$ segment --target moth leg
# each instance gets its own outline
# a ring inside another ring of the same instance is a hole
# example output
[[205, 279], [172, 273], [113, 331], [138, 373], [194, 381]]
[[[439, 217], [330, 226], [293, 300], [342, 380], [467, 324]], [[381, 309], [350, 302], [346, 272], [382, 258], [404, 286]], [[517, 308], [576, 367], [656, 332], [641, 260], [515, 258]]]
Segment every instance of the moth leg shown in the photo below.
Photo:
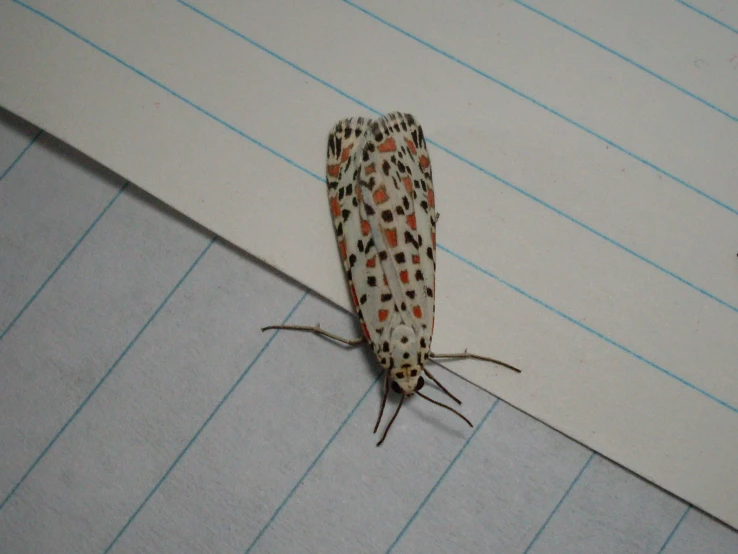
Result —
[[474, 425], [462, 414], [456, 410], [451, 407], [434, 400], [431, 398], [416, 390], [415, 394], [432, 403], [450, 411], [456, 414], [462, 419], [471, 427]]
[[405, 395], [400, 395], [400, 399], [396, 410], [390, 421], [385, 429], [383, 434], [380, 440], [375, 446], [380, 446], [384, 441], [386, 437], [388, 432], [395, 420], [399, 412], [405, 398]]
[[382, 418], [388, 395], [390, 388], [390, 372], [386, 371], [384, 391], [383, 398], [380, 411], [374, 429], [373, 433], [376, 433]]
[[346, 339], [326, 331], [321, 328], [318, 323], [314, 326], [286, 325], [278, 325], [268, 326], [261, 329], [262, 331], [278, 329], [281, 330], [291, 330], [311, 332], [317, 335], [326, 337], [349, 346], [356, 346], [363, 343], [365, 340], [363, 336], [355, 339]]
[[461, 406], [462, 402], [445, 388], [428, 370], [428, 369], [424, 367], [423, 370], [426, 375], [448, 396], [452, 399]]
[[432, 359], [446, 359], [450, 358], [467, 359], [476, 359], [481, 361], [485, 361], [497, 364], [512, 370], [521, 374], [521, 370], [517, 368], [499, 360], [475, 354], [469, 353], [465, 350], [463, 353], [451, 354], [437, 354], [432, 352], [428, 355]]

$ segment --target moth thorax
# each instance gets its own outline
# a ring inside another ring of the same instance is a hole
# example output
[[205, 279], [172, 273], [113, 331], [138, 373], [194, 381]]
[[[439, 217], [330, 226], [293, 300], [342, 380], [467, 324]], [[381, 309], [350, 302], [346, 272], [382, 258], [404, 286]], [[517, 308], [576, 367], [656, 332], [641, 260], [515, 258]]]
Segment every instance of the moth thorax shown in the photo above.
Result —
[[390, 352], [393, 362], [391, 373], [392, 388], [395, 392], [407, 395], [411, 395], [422, 387], [424, 383], [422, 376], [422, 367], [418, 365], [418, 346], [415, 332], [410, 326], [402, 324], [392, 329], [390, 340]]

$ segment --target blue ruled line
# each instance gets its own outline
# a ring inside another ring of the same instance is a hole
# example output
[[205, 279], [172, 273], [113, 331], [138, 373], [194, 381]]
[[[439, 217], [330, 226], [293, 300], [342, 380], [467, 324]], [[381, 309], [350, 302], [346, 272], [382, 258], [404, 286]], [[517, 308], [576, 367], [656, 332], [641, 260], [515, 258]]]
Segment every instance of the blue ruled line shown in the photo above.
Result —
[[126, 182], [123, 185], [90, 225], [79, 238], [70, 250], [64, 256], [54, 269], [48, 276], [41, 285], [33, 294], [18, 313], [0, 334], [0, 342], [4, 338], [22, 316], [50, 282], [89, 234], [120, 196], [130, 183]]
[[[211, 412], [162, 476], [122, 527], [111, 542], [103, 552], [107, 553], [112, 549], [120, 538], [129, 527], [149, 501], [161, 486], [215, 416], [248, 374], [264, 353], [269, 348], [280, 331], [276, 330], [271, 335], [256, 355]], [[287, 323], [307, 297], [309, 293], [306, 291], [291, 309], [283, 320], [281, 324]]]
[[88, 394], [83, 401], [41, 452], [0, 504], [0, 512], [32, 472], [43, 459], [59, 438], [72, 423], [107, 379], [118, 366], [122, 360], [168, 302], [173, 295], [208, 251], [217, 238], [213, 238], [178, 281], [145, 323], [102, 377]]
[[735, 413], [738, 413], [738, 408], [721, 399], [672, 372], [657, 364], [610, 338], [606, 335], [572, 317], [551, 305], [528, 293], [522, 289], [491, 272], [437, 243], [437, 248], [446, 252], [457, 259], [474, 268], [557, 315], [584, 330], [596, 336], [609, 344], [630, 355], [647, 365], [693, 390]]
[[641, 70], [660, 81], [670, 86], [691, 98], [701, 103], [715, 111], [737, 122], [738, 118], [705, 99], [700, 97], [677, 84], [665, 78], [639, 63], [598, 41], [577, 30], [565, 23], [526, 3], [521, 0], [512, 0], [517, 4], [539, 15], [596, 46]]
[[738, 34], [738, 29], [729, 25], [706, 12], [682, 0], [674, 0], [684, 6], [704, 17], [721, 26], [733, 32], [734, 33]]
[[110, 52], [58, 21], [39, 10], [19, 0], [12, 1], [60, 28], [102, 54], [110, 58], [133, 72], [147, 81], [165, 91], [207, 117], [217, 122], [235, 133], [293, 166], [322, 181], [322, 177], [291, 160], [281, 153], [242, 131], [236, 127], [188, 99]]
[[561, 507], [584, 473], [587, 468], [595, 457], [595, 453], [593, 451], [588, 459], [575, 478], [569, 486], [562, 497], [556, 505], [525, 550], [523, 554], [528, 554], [547, 527], [552, 519]]
[[348, 0], [341, 0], [347, 4], [377, 21], [471, 71], [541, 108], [590, 135], [597, 138], [621, 152], [705, 198], [738, 216], [738, 209], [734, 208], [654, 164], [642, 157], [630, 151], [602, 135], [521, 91], [447, 52], [418, 37], [382, 18], [370, 11]]
[[382, 376], [380, 373], [372, 383], [333, 434], [303, 474], [277, 508], [272, 515], [253, 540], [244, 553], [249, 554], [257, 543], [269, 528], [307, 477], [322, 458], [324, 454], [344, 428]]
[[20, 153], [10, 164], [3, 172], [0, 176], [0, 181], [2, 181], [15, 166], [26, 153], [30, 149], [44, 131], [40, 130], [36, 134], [30, 141], [26, 146]]
[[677, 523], [668, 536], [659, 551], [659, 553], [663, 553], [673, 538], [691, 509], [689, 504], [680, 518]]
[[418, 515], [426, 505], [430, 498], [440, 486], [463, 453], [498, 405], [500, 399], [496, 399], [482, 419], [471, 434], [466, 440], [462, 447], [444, 471], [410, 518], [386, 551], [387, 554], [393, 550], [403, 537], [408, 529], [416, 519]]

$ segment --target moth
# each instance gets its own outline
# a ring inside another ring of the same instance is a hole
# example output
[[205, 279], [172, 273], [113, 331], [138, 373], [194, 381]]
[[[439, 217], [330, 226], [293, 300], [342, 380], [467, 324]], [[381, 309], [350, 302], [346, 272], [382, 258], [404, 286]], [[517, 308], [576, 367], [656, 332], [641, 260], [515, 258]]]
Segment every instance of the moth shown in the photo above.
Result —
[[430, 159], [421, 125], [411, 114], [395, 112], [376, 119], [357, 117], [344, 119], [335, 124], [328, 137], [326, 178], [329, 207], [338, 246], [354, 307], [364, 336], [353, 339], [346, 339], [323, 330], [320, 326], [276, 325], [265, 327], [262, 331], [273, 329], [308, 331], [350, 346], [369, 343], [385, 373], [383, 399], [374, 432], [379, 428], [390, 389], [400, 395], [399, 403], [377, 446], [383, 443], [406, 398], [417, 395], [458, 415], [471, 427], [472, 423], [458, 411], [423, 394], [424, 375], [431, 379], [447, 396], [460, 405], [461, 401], [445, 388], [425, 366], [429, 361], [447, 358], [472, 358], [501, 365], [517, 372], [521, 371], [502, 361], [465, 352], [456, 354], [437, 354], [430, 349], [435, 317], [436, 226], [439, 215], [436, 211]]

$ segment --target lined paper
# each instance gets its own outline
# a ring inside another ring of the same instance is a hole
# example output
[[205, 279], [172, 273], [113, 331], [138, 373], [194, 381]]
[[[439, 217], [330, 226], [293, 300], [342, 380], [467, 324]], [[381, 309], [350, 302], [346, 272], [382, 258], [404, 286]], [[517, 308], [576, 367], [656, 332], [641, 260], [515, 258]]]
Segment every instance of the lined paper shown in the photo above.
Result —
[[[735, 247], [738, 195], [733, 184], [738, 162], [735, 95], [738, 36], [732, 29], [737, 14], [730, 5], [659, 2], [616, 12], [609, 2], [569, 4], [557, 8], [529, 2], [468, 3], [453, 10], [386, 3], [321, 2], [308, 7], [279, 2], [268, 7], [174, 1], [124, 10], [112, 2], [81, 3], [72, 12], [50, 4], [10, 2], [0, 9], [2, 48], [19, 53], [2, 72], [0, 99], [4, 106], [66, 141], [212, 231], [344, 307], [349, 306], [329, 224], [322, 185], [325, 132], [340, 117], [402, 109], [418, 116], [429, 139], [439, 205], [438, 309], [434, 349], [485, 351], [525, 369], [519, 376], [467, 362], [450, 364], [452, 371], [729, 524], [736, 526], [735, 440], [738, 393], [734, 372], [737, 269]], [[55, 428], [50, 421], [39, 436], [39, 447]], [[7, 487], [24, 475], [21, 463]]]

